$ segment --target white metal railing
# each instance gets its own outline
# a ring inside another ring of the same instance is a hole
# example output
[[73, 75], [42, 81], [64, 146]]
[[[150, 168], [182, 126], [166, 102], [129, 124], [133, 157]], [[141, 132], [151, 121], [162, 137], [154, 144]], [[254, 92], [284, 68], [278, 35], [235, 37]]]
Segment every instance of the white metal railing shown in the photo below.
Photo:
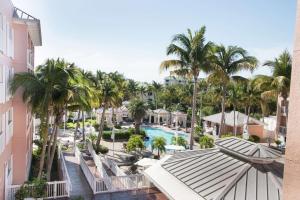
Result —
[[102, 181], [103, 179], [105, 183], [107, 188], [110, 189], [112, 188], [111, 181], [111, 180], [106, 171], [104, 168], [99, 156], [96, 154], [91, 143], [89, 142], [86, 144], [88, 145], [88, 149], [93, 158], [93, 160], [101, 177]]
[[[97, 178], [88, 166], [85, 161], [81, 153], [77, 147], [75, 147], [75, 156], [79, 158], [81, 168], [89, 184], [92, 189], [94, 194], [111, 192], [115, 192], [128, 190], [132, 190], [142, 188], [146, 188], [150, 187], [150, 184], [146, 177], [142, 174], [131, 175], [127, 175], [123, 172], [118, 171], [120, 170], [114, 162], [104, 157], [100, 158], [95, 152], [93, 148], [91, 143], [88, 142], [87, 145], [89, 151], [93, 158], [95, 164], [97, 168], [96, 169], [99, 174], [100, 174], [101, 178]], [[103, 163], [109, 167], [111, 166], [114, 168], [109, 168], [113, 171], [116, 170], [116, 174], [121, 176], [108, 176], [103, 165]]]
[[61, 165], [62, 174], [63, 176], [63, 180], [67, 181], [68, 187], [68, 192], [72, 190], [71, 180], [70, 179], [66, 164], [64, 155], [63, 154], [61, 150], [61, 146], [59, 144], [58, 149], [58, 153]]
[[[45, 199], [49, 199], [56, 198], [67, 197], [69, 196], [68, 185], [67, 181], [54, 181], [52, 182], [47, 182], [46, 187], [46, 193], [44, 197], [41, 198]], [[15, 200], [15, 195], [22, 185], [11, 185], [13, 186], [8, 186], [7, 190], [8, 194], [8, 198], [5, 200]], [[28, 185], [29, 190], [34, 190], [34, 186], [32, 185]]]
[[126, 176], [126, 175], [117, 165], [114, 161], [104, 156], [101, 156], [101, 160], [104, 164], [110, 168], [113, 173], [117, 176]]

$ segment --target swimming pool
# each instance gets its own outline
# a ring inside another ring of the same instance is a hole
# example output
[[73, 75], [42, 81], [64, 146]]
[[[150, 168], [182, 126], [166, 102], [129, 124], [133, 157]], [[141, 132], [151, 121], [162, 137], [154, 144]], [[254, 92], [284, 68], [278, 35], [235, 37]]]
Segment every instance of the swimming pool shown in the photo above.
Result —
[[[145, 144], [146, 148], [151, 147], [151, 144], [154, 137], [164, 137], [166, 140], [167, 145], [171, 144], [172, 137], [175, 136], [175, 133], [169, 132], [159, 128], [147, 127], [143, 127], [143, 131], [144, 129], [146, 133], [149, 138], [149, 140], [144, 142], [146, 143]], [[188, 137], [185, 133], [178, 131], [177, 130], [177, 135], [181, 137], [182, 137], [187, 140], [188, 138]]]

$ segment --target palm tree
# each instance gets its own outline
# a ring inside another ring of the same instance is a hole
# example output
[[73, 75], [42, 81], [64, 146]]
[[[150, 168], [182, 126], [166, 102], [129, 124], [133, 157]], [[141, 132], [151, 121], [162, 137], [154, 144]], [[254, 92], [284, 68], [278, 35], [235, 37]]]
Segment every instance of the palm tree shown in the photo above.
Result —
[[152, 84], [152, 88], [154, 93], [155, 107], [157, 110], [158, 106], [158, 94], [161, 90], [162, 89], [162, 85], [160, 83], [153, 81]]
[[193, 139], [194, 132], [194, 128], [196, 116], [196, 110], [197, 82], [200, 71], [207, 72], [209, 71], [211, 53], [212, 49], [212, 43], [210, 42], [205, 43], [205, 36], [204, 38], [206, 28], [203, 25], [200, 30], [193, 33], [189, 28], [188, 30], [188, 34], [178, 34], [174, 36], [171, 43], [167, 49], [167, 55], [173, 55], [177, 56], [177, 59], [166, 60], [162, 62], [160, 68], [163, 69], [171, 69], [173, 74], [190, 78], [192, 78], [194, 86], [193, 87], [192, 110], [191, 132], [190, 143], [190, 149], [194, 149], [193, 148], [194, 137]]
[[[41, 122], [39, 127], [40, 139], [42, 142], [42, 150], [41, 154], [38, 174], [38, 178], [41, 178], [44, 166], [45, 156], [48, 138], [48, 129], [49, 125], [48, 122], [51, 115], [51, 96], [50, 94], [51, 88], [47, 86], [44, 79], [40, 79], [40, 74], [36, 72], [34, 73], [24, 72], [16, 73], [13, 78], [10, 84], [10, 88], [13, 94], [15, 94], [18, 88], [22, 88], [24, 90], [22, 91], [23, 101], [30, 107], [32, 114], [35, 114], [39, 116]], [[49, 60], [46, 62], [50, 62]], [[38, 66], [37, 72], [39, 68]]]
[[140, 125], [143, 118], [146, 115], [147, 107], [144, 101], [138, 98], [131, 100], [129, 106], [129, 111], [135, 122], [135, 133], [138, 134], [140, 133]]
[[158, 160], [160, 157], [160, 152], [164, 152], [166, 151], [165, 147], [166, 143], [166, 139], [163, 137], [155, 137], [154, 139], [153, 137], [152, 146], [155, 150], [156, 148], [158, 152]]
[[[57, 139], [59, 126], [62, 124], [64, 112], [69, 102], [73, 101], [74, 96], [78, 95], [80, 88], [80, 72], [78, 68], [73, 64], [68, 63], [62, 59], [57, 59], [51, 69], [51, 73], [56, 76], [56, 81], [54, 85], [54, 92], [52, 97], [53, 101], [53, 115], [54, 119], [53, 130], [54, 130], [51, 135], [50, 139], [48, 143], [47, 169], [47, 180], [50, 181], [51, 177], [51, 173], [52, 165], [56, 149], [57, 149]], [[42, 68], [41, 70], [49, 71], [48, 69]]]
[[231, 80], [228, 86], [228, 96], [227, 98], [228, 104], [232, 105], [234, 114], [234, 124], [233, 122], [234, 135], [237, 136], [236, 118], [236, 112], [237, 108], [240, 104], [240, 101], [242, 97], [242, 84], [239, 82], [238, 82]]
[[[256, 77], [257, 81], [259, 82], [258, 87], [263, 88], [264, 92], [262, 93], [262, 97], [266, 100], [268, 100], [272, 98], [277, 98], [277, 112], [276, 135], [278, 135], [281, 116], [281, 110], [280, 110], [282, 105], [287, 105], [287, 99], [289, 95], [290, 82], [291, 78], [292, 61], [292, 57], [289, 52], [286, 50], [284, 52], [279, 55], [279, 57], [271, 61], [267, 61], [262, 65], [271, 67], [272, 71], [272, 75], [271, 77], [267, 76], [260, 76]], [[265, 90], [266, 86], [270, 89]], [[280, 102], [280, 97], [282, 98], [282, 102]]]
[[254, 70], [256, 67], [258, 62], [256, 58], [248, 55], [247, 51], [240, 47], [234, 46], [230, 46], [226, 47], [222, 45], [218, 45], [220, 46], [215, 46], [215, 52], [212, 58], [212, 65], [213, 71], [209, 78], [218, 79], [221, 87], [221, 98], [222, 102], [221, 104], [222, 112], [221, 123], [219, 131], [219, 136], [224, 133], [225, 129], [225, 104], [226, 100], [227, 86], [231, 79], [243, 79], [239, 76], [233, 76], [237, 73], [242, 70]]
[[103, 73], [99, 71], [97, 71], [96, 76], [96, 84], [99, 89], [100, 89], [101, 97], [99, 97], [99, 99], [101, 103], [102, 110], [102, 114], [100, 122], [98, 138], [97, 137], [96, 147], [99, 148], [100, 146], [100, 142], [102, 135], [104, 124], [105, 117], [105, 113], [106, 109], [113, 105], [113, 104], [117, 101], [115, 100], [120, 98], [120, 94], [117, 87], [116, 83], [106, 74], [103, 75]]

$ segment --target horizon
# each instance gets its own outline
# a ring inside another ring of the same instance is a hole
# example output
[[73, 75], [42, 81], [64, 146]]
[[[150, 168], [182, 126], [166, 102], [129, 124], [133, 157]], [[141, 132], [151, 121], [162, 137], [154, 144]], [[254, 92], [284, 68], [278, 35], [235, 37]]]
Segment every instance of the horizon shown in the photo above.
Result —
[[[250, 55], [257, 57], [260, 62], [276, 58], [284, 49], [292, 50], [296, 8], [296, 0], [285, 2], [276, 2], [269, 0], [262, 2], [258, 0], [244, 1], [233, 0], [225, 2], [220, 2], [216, 0], [199, 2], [191, 0], [187, 2], [173, 1], [160, 2], [156, 0], [151, 2], [140, 2], [136, 0], [123, 2], [112, 1], [108, 2], [101, 1], [77, 2], [67, 0], [62, 2], [57, 0], [47, 2], [34, 0], [23, 1], [19, 0], [12, 0], [15, 6], [21, 8], [26, 12], [41, 20], [43, 42], [43, 46], [36, 49], [36, 65], [42, 64], [47, 58], [56, 58], [60, 57], [70, 62], [74, 62], [77, 66], [90, 71], [100, 70], [106, 72], [118, 71], [127, 78], [142, 82], [148, 82], [155, 81], [162, 82], [164, 77], [169, 75], [169, 72], [159, 73], [160, 62], [167, 58], [166, 49], [173, 36], [178, 33], [186, 33], [187, 27], [195, 31], [205, 24], [207, 29], [206, 34], [207, 41], [211, 41], [219, 44], [240, 46], [248, 51]], [[260, 67], [252, 73], [243, 71], [238, 74], [248, 78], [258, 74], [271, 75], [271, 70], [267, 67]], [[184, 6], [194, 4], [189, 9], [183, 10]]]

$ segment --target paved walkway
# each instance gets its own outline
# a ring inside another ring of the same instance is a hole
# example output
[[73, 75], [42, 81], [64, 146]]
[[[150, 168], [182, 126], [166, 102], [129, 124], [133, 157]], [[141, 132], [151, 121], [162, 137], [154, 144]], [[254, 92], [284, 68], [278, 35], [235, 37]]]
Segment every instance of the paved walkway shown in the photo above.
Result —
[[74, 155], [66, 153], [64, 153], [67, 169], [71, 180], [72, 190], [70, 193], [70, 196], [73, 197], [77, 197], [81, 196], [82, 197], [86, 200], [89, 200], [93, 198], [93, 194], [91, 189], [80, 167], [79, 161], [78, 160]]

